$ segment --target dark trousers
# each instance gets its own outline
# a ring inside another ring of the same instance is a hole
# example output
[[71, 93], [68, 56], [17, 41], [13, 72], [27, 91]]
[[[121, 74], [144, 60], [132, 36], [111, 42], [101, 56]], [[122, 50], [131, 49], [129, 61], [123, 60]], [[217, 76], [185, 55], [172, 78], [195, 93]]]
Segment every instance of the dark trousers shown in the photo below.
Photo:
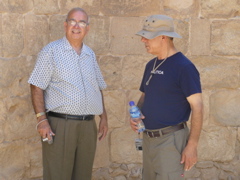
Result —
[[74, 120], [68, 120], [60, 118], [50, 116], [48, 117], [52, 130], [55, 134], [53, 144], [49, 145], [46, 141], [42, 143], [43, 155], [43, 179], [46, 180], [91, 180], [93, 162], [96, 148], [97, 130], [95, 120], [84, 121]]

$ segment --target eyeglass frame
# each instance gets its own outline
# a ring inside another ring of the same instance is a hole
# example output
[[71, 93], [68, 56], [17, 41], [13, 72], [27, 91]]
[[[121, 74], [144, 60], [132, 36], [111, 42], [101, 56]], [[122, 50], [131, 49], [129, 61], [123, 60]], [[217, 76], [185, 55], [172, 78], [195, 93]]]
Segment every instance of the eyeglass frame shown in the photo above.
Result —
[[[79, 25], [77, 26], [84, 28], [88, 26], [89, 24], [90, 23], [83, 21], [85, 20], [81, 20], [78, 22], [74, 19], [66, 19], [66, 21], [69, 25], [74, 26], [76, 26], [77, 23]], [[70, 22], [74, 22], [74, 25], [72, 23]]]

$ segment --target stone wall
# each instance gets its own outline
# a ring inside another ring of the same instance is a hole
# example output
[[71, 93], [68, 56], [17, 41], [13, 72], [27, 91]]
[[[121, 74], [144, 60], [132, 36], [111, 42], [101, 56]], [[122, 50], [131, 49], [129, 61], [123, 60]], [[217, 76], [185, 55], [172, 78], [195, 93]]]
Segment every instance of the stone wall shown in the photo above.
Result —
[[184, 38], [174, 40], [177, 48], [189, 57], [196, 65], [201, 74], [205, 110], [204, 115], [204, 123], [199, 145], [199, 161], [193, 169], [185, 174], [187, 180], [240, 180], [240, 174], [240, 44], [240, 0], [234, 0], [112, 0], [6, 0], [0, 0], [0, 7], [0, 139], [0, 180], [23, 180], [42, 179], [41, 154], [41, 146], [38, 134], [35, 130], [36, 121], [31, 104], [29, 87], [27, 81], [36, 59], [37, 54], [42, 47], [51, 41], [61, 38], [64, 34], [63, 23], [67, 12], [73, 7], [83, 7], [91, 16], [91, 29], [86, 39], [86, 43], [96, 52], [102, 72], [108, 85], [104, 93], [109, 122], [109, 132], [107, 137], [103, 142], [99, 142], [94, 165], [93, 174], [93, 180], [110, 180], [141, 179], [141, 152], [136, 152], [133, 141], [138, 136], [129, 128], [128, 101], [133, 100], [137, 101], [140, 95], [138, 88], [141, 80], [145, 64], [153, 57], [146, 53], [145, 49], [138, 36], [134, 35], [141, 27], [145, 17], [152, 14], [165, 14], [174, 18], [177, 30]]

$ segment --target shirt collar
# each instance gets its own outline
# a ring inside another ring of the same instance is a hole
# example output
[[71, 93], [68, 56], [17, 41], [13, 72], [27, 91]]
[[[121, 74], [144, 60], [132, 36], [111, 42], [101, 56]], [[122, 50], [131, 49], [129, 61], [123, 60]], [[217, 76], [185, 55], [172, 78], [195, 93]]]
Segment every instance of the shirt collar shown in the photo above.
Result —
[[[65, 35], [63, 38], [63, 41], [65, 50], [73, 50], [73, 49], [68, 40]], [[82, 48], [81, 53], [84, 54], [90, 55], [90, 53], [86, 45], [85, 46], [84, 42]]]

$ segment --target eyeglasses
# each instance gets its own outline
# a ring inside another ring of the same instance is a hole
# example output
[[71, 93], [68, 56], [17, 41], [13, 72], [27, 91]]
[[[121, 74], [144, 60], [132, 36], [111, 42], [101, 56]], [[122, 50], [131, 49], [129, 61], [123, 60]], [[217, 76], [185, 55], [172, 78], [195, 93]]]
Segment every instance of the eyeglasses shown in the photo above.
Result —
[[76, 20], [72, 19], [68, 20], [66, 20], [69, 25], [74, 26], [75, 26], [77, 23], [79, 27], [85, 28], [85, 27], [89, 24], [84, 21], [81, 21], [77, 22]]

